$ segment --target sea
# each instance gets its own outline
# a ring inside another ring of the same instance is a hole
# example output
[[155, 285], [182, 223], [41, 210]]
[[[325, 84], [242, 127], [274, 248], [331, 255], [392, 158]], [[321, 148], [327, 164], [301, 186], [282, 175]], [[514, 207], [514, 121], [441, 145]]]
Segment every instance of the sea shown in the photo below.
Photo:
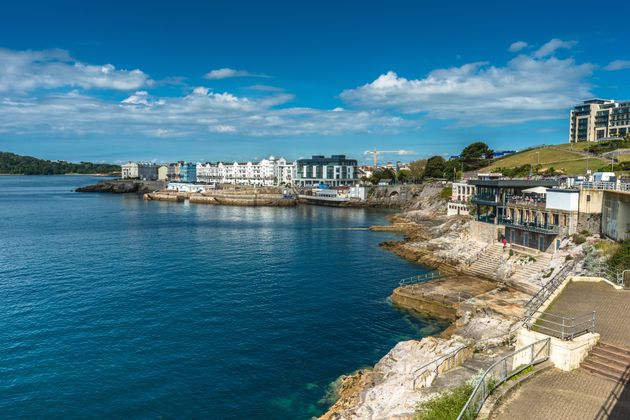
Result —
[[393, 307], [387, 298], [400, 279], [425, 272], [426, 268], [403, 260], [378, 246], [380, 242], [398, 238], [395, 234], [356, 229], [386, 223], [387, 211], [306, 206], [291, 208], [217, 206], [146, 201], [134, 194], [75, 193], [74, 189], [103, 179], [89, 176], [1, 176], [0, 181], [0, 418], [113, 418], [308, 419], [323, 414], [331, 403], [332, 383], [341, 375], [375, 364], [400, 340], [416, 339], [439, 332], [447, 326], [441, 321], [417, 318]]

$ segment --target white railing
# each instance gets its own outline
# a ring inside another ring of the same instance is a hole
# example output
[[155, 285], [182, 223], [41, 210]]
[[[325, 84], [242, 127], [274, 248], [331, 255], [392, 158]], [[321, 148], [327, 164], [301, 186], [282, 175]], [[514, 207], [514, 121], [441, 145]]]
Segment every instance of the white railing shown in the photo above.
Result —
[[606, 182], [600, 181], [602, 182], [584, 182], [578, 185], [583, 189], [608, 190], [615, 191], [630, 192], [630, 183], [624, 182], [625, 183], [619, 182]]

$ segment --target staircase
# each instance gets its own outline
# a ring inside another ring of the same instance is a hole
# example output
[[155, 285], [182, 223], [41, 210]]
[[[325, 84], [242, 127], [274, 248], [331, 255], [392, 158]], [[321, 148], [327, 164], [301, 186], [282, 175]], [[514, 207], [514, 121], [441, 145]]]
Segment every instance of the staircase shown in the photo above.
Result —
[[496, 278], [496, 274], [502, 260], [504, 253], [509, 252], [503, 250], [503, 246], [499, 244], [492, 244], [483, 250], [476, 260], [468, 267], [464, 268], [464, 272], [467, 274], [479, 277], [495, 280]]
[[630, 348], [623, 347], [602, 342], [592, 349], [589, 355], [581, 365], [583, 369], [596, 374], [622, 383], [626, 383], [630, 382]]
[[516, 270], [507, 281], [507, 283], [512, 285], [516, 288], [530, 294], [536, 294], [540, 288], [540, 285], [531, 280], [540, 273], [546, 273], [550, 268], [550, 263], [552, 258], [552, 254], [540, 253], [538, 255], [534, 256], [535, 260], [523, 266], [516, 266]]

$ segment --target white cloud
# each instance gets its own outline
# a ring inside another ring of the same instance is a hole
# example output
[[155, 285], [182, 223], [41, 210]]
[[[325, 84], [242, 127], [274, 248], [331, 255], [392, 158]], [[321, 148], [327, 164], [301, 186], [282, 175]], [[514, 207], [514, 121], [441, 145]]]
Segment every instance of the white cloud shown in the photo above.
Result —
[[262, 74], [251, 73], [245, 70], [237, 70], [229, 68], [219, 68], [221, 69], [216, 69], [209, 72], [204, 75], [204, 78], [211, 80], [216, 80], [229, 78], [242, 77], [270, 78], [270, 76]]
[[546, 43], [535, 52], [534, 53], [535, 58], [543, 58], [551, 55], [555, 53], [559, 49], [570, 49], [577, 44], [575, 41], [565, 41], [555, 38]]
[[216, 125], [218, 126], [213, 126], [209, 127], [209, 131], [219, 133], [234, 133], [237, 131], [236, 127], [229, 125]]
[[522, 50], [528, 46], [528, 43], [523, 41], [517, 41], [513, 43], [512, 43], [509, 48], [508, 51], [511, 52], [518, 52]]
[[610, 71], [614, 71], [626, 69], [630, 68], [630, 60], [614, 60], [604, 67], [604, 69]]
[[60, 50], [24, 51], [16, 51], [0, 48], [0, 92], [16, 92], [23, 93], [39, 89], [73, 88], [94, 89], [135, 90], [151, 83], [149, 77], [140, 70], [118, 70], [112, 64], [96, 65], [84, 64], [71, 57], [66, 51]]
[[55, 135], [60, 133], [77, 135], [98, 134], [106, 136], [139, 135], [161, 138], [206, 138], [220, 135], [273, 136], [330, 135], [373, 132], [392, 133], [410, 126], [414, 126], [416, 122], [374, 111], [348, 111], [338, 112], [331, 109], [302, 108], [298, 107], [279, 108], [278, 104], [284, 104], [289, 98], [282, 94], [255, 99], [237, 96], [228, 92], [216, 93], [202, 87], [197, 87], [188, 94], [176, 97], [156, 97], [144, 90], [138, 91], [120, 101], [101, 99], [79, 92], [51, 93], [37, 97], [23, 96], [0, 99], [0, 130], [14, 135]]
[[504, 66], [494, 66], [484, 62], [469, 63], [462, 66], [435, 70], [422, 79], [406, 79], [391, 71], [380, 76], [372, 82], [354, 89], [344, 90], [340, 97], [349, 104], [363, 108], [396, 111], [406, 114], [425, 113], [429, 118], [455, 121], [459, 125], [502, 125], [537, 120], [564, 118], [566, 109], [584, 97], [591, 96], [590, 87], [586, 80], [595, 67], [590, 64], [578, 64], [572, 59], [559, 59], [553, 56], [541, 58], [535, 56], [519, 55], [511, 60]]

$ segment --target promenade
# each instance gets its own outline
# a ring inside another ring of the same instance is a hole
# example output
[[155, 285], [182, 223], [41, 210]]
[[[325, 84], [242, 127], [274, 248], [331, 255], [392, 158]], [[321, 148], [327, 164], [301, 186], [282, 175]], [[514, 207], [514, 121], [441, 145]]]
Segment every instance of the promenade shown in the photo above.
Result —
[[[534, 376], [523, 384], [493, 412], [491, 419], [606, 419], [630, 419], [630, 387], [624, 382], [606, 378], [581, 367], [573, 371], [565, 372], [554, 368]], [[553, 304], [550, 310], [554, 313], [569, 316], [576, 316], [593, 311], [597, 311], [596, 332], [600, 334], [600, 342], [630, 348], [630, 290], [617, 290], [606, 283], [573, 282], [569, 284]]]

